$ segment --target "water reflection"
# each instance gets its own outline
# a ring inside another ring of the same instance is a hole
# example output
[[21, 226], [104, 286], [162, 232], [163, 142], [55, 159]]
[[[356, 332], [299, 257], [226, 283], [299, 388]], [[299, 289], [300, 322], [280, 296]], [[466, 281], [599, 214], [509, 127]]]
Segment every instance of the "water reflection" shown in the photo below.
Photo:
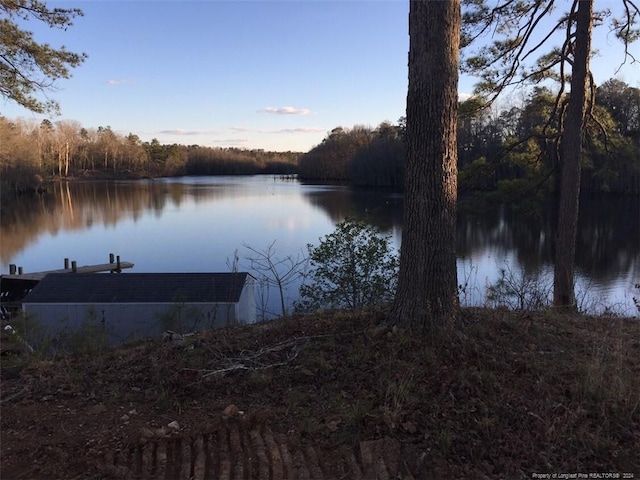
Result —
[[[129, 251], [127, 260], [136, 262], [136, 271], [187, 271], [224, 269], [224, 260], [245, 242], [259, 249], [277, 239], [281, 255], [295, 254], [308, 243], [314, 243], [347, 216], [366, 214], [372, 223], [392, 233], [398, 246], [402, 222], [402, 196], [396, 193], [356, 189], [343, 186], [304, 185], [267, 176], [251, 177], [207, 177], [155, 180], [107, 182], [97, 181], [53, 184], [46, 196], [21, 198], [19, 202], [3, 202], [0, 218], [0, 258], [5, 273], [10, 263], [32, 264], [28, 271], [47, 269], [48, 265], [35, 264], [58, 249], [65, 254], [53, 260], [59, 263], [68, 251], [54, 245], [56, 239], [77, 251], [91, 251], [103, 245], [112, 252], [111, 240], [116, 237]], [[554, 208], [549, 204], [534, 215], [526, 216], [504, 206], [486, 210], [482, 214], [460, 213], [458, 220], [457, 250], [460, 258], [494, 271], [478, 273], [479, 278], [495, 278], [495, 271], [505, 261], [513, 268], [526, 273], [535, 273], [552, 265], [555, 233]], [[578, 234], [576, 267], [582, 277], [601, 286], [604, 291], [623, 287], [629, 292], [634, 282], [640, 281], [640, 202], [635, 198], [606, 197], [582, 199]], [[171, 263], [174, 251], [180, 251], [181, 263]], [[99, 251], [100, 263], [108, 251]], [[209, 263], [201, 259], [207, 251]]]
[[[639, 253], [640, 249], [640, 204], [636, 199], [619, 197], [583, 198], [579, 218], [576, 245], [576, 268], [599, 283], [617, 280], [625, 271], [640, 279]], [[523, 271], [529, 273], [538, 270], [542, 264], [552, 264], [554, 256], [556, 221], [553, 204], [549, 202], [534, 216], [523, 216], [503, 206], [488, 210], [481, 215], [462, 215], [458, 218], [457, 231], [458, 239], [457, 248], [460, 255], [471, 257], [479, 250], [489, 245], [494, 253], [512, 252]]]

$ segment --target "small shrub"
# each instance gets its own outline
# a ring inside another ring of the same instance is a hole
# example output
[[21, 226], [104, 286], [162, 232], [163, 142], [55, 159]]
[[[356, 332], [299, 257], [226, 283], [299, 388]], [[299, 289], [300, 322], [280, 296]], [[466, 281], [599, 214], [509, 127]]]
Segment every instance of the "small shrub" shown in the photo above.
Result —
[[525, 311], [540, 310], [549, 306], [552, 292], [552, 286], [549, 281], [545, 281], [539, 274], [533, 274], [524, 272], [518, 273], [513, 271], [507, 266], [500, 268], [500, 278], [493, 284], [488, 286], [486, 296], [487, 302], [490, 306], [497, 307], [505, 307], [511, 310], [521, 310]]
[[324, 237], [318, 246], [308, 245], [310, 269], [305, 282], [300, 288], [301, 301], [297, 306], [299, 310], [312, 311], [321, 308], [335, 308], [358, 309], [369, 307], [378, 307], [391, 301], [395, 292], [398, 269], [398, 256], [392, 249], [390, 236], [381, 234], [379, 230], [363, 221], [347, 219], [337, 225], [334, 232]]

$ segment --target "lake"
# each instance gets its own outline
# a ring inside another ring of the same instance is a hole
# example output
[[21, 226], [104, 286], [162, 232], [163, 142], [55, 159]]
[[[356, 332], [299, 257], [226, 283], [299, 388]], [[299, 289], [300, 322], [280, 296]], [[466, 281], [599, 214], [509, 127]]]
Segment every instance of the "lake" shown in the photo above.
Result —
[[[46, 196], [21, 199], [19, 204], [4, 209], [0, 220], [2, 273], [8, 273], [10, 264], [22, 266], [25, 273], [62, 268], [64, 258], [77, 261], [77, 266], [106, 263], [111, 252], [136, 265], [130, 272], [229, 272], [236, 252], [239, 258], [238, 270], [249, 271], [250, 247], [261, 252], [274, 242], [275, 259], [306, 254], [306, 244], [316, 244], [347, 216], [367, 214], [376, 225], [391, 236], [394, 246], [398, 249], [402, 232], [402, 194], [329, 185], [311, 185], [267, 175], [244, 177], [191, 177], [128, 181], [78, 181], [53, 184]], [[458, 281], [461, 285], [462, 305], [495, 305], [498, 299], [514, 305], [529, 301], [527, 295], [534, 291], [549, 292], [552, 284], [554, 236], [555, 224], [551, 207], [535, 217], [525, 217], [504, 206], [474, 214], [460, 212], [458, 220]], [[640, 203], [637, 198], [604, 198], [582, 200], [578, 235], [576, 266], [578, 303], [583, 310], [599, 313], [608, 307], [618, 314], [638, 315], [632, 297], [640, 295], [634, 284], [640, 282]], [[259, 305], [260, 313], [268, 317], [280, 312], [279, 299], [273, 289]], [[501, 278], [523, 295], [502, 296], [491, 287]], [[297, 285], [292, 285], [286, 293], [288, 307], [297, 299]]]

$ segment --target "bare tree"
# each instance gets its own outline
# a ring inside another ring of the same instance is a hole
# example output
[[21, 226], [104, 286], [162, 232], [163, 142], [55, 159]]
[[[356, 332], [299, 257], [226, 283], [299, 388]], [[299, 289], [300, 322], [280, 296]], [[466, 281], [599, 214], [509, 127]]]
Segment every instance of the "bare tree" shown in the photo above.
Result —
[[79, 142], [79, 136], [81, 127], [79, 123], [75, 121], [64, 120], [56, 122], [56, 129], [55, 133], [57, 154], [58, 158], [58, 175], [68, 177], [70, 168], [72, 155], [75, 155]]
[[[262, 288], [263, 301], [262, 304], [263, 314], [268, 313], [276, 313], [267, 311], [268, 295], [271, 287], [276, 288], [279, 296], [282, 317], [287, 315], [287, 304], [285, 296], [287, 288], [291, 285], [301, 280], [303, 276], [305, 268], [308, 262], [308, 258], [300, 253], [297, 256], [289, 255], [283, 258], [276, 257], [275, 241], [275, 240], [263, 250], [258, 250], [248, 245], [242, 245], [253, 254], [247, 258], [250, 263], [250, 270]], [[234, 261], [235, 268], [237, 268], [237, 261]]]

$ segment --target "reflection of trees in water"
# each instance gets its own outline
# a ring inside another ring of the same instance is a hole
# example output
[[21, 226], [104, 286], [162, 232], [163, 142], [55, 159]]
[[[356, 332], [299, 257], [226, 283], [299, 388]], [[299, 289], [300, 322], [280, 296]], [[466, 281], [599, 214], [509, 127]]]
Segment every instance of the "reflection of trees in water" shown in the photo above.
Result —
[[[196, 203], [213, 201], [229, 198], [268, 195], [272, 193], [240, 178], [230, 183], [213, 184], [183, 181], [81, 181], [51, 184], [47, 195], [22, 196], [17, 201], [3, 197], [0, 216], [0, 261], [6, 263], [45, 232], [54, 235], [60, 231], [79, 231], [96, 225], [113, 226], [126, 219], [137, 220], [152, 211], [159, 218], [167, 205], [182, 206], [187, 198]], [[640, 203], [636, 198], [610, 197], [582, 198], [577, 243], [576, 265], [579, 270], [600, 283], [619, 278], [621, 272], [628, 272], [635, 279], [640, 280]], [[541, 264], [552, 264], [556, 222], [553, 208], [551, 202], [532, 215], [525, 216], [506, 206], [489, 209], [481, 214], [459, 213], [457, 227], [457, 255], [471, 258], [489, 250], [498, 256], [512, 252], [524, 273], [535, 273]], [[402, 195], [382, 190], [307, 185], [295, 190], [296, 201], [300, 198], [326, 213], [335, 224], [350, 216], [365, 217], [384, 231], [400, 231], [402, 223]]]
[[630, 272], [635, 281], [640, 281], [640, 203], [637, 197], [608, 197], [600, 198], [596, 197], [582, 200], [576, 248], [576, 265], [594, 279], [603, 280], [614, 279], [615, 273], [621, 271]]
[[365, 219], [383, 231], [388, 231], [402, 226], [402, 195], [385, 190], [374, 190], [346, 187], [333, 189], [311, 189], [307, 191], [303, 190], [305, 200], [314, 206], [323, 210], [336, 225], [348, 217], [353, 217]]
[[511, 209], [505, 206], [499, 206], [487, 210], [481, 214], [459, 213], [457, 227], [457, 251], [460, 256], [471, 257], [489, 249], [497, 256], [503, 256], [512, 251], [524, 273], [531, 273], [536, 272], [541, 264], [552, 261], [551, 253], [553, 238], [553, 233], [550, 219], [538, 216], [525, 216], [517, 214]]
[[[640, 279], [640, 204], [636, 199], [619, 197], [582, 198], [576, 247], [576, 268], [596, 281], [609, 281], [619, 277], [620, 272], [628, 272]], [[552, 264], [554, 259], [554, 248], [556, 229], [556, 217], [553, 204], [550, 202], [528, 217], [517, 213], [513, 209], [504, 206], [489, 210], [480, 215], [460, 214], [458, 220], [457, 250], [459, 255], [470, 257], [487, 249], [503, 254], [511, 251], [525, 273], [534, 273], [541, 264]]]
[[303, 198], [311, 205], [325, 212], [334, 223], [338, 223], [348, 216], [354, 216], [358, 214], [350, 200], [350, 193], [348, 187], [340, 188], [335, 188], [309, 187], [304, 193]]
[[[7, 263], [45, 232], [54, 235], [61, 231], [79, 231], [98, 225], [113, 227], [124, 220], [131, 219], [135, 222], [151, 211], [159, 219], [167, 205], [180, 207], [187, 197], [196, 203], [207, 202], [241, 196], [272, 195], [264, 190], [257, 189], [240, 176], [231, 182], [225, 181], [214, 184], [196, 182], [190, 183], [186, 180], [86, 181], [60, 182], [49, 184], [47, 193], [42, 195], [25, 195], [18, 198], [6, 195], [2, 197], [0, 224], [2, 239], [0, 243], [0, 262]], [[349, 203], [343, 198], [336, 198], [338, 202]]]
[[12, 202], [3, 197], [0, 215], [0, 261], [6, 263], [29, 244], [37, 240], [43, 231], [49, 229], [46, 224], [47, 210], [45, 199], [38, 195], [26, 195], [17, 202]]
[[[459, 212], [457, 224], [457, 253], [459, 257], [472, 258], [490, 250], [497, 258], [512, 253], [523, 273], [536, 273], [541, 265], [553, 265], [554, 247], [557, 221], [553, 202], [549, 202], [527, 216], [508, 206], [498, 206], [485, 210], [481, 214]], [[621, 272], [628, 272], [640, 281], [640, 202], [633, 198], [603, 196], [582, 199], [578, 230], [576, 261], [577, 269], [598, 282], [606, 282], [619, 278]], [[400, 195], [381, 191], [335, 188], [304, 191], [307, 201], [326, 212], [334, 223], [338, 223], [348, 216], [370, 216], [375, 225], [385, 231], [392, 229], [402, 230], [402, 199]]]
[[148, 181], [127, 182], [99, 181], [77, 182], [60, 182], [49, 185], [47, 193], [42, 195], [27, 195], [16, 198], [3, 198], [2, 213], [0, 217], [0, 225], [2, 233], [2, 242], [0, 246], [0, 259], [4, 264], [45, 232], [54, 235], [61, 231], [77, 231], [86, 229], [95, 225], [114, 226], [123, 220], [130, 218], [136, 221], [146, 212], [153, 211], [159, 218], [169, 199], [178, 205], [185, 194], [183, 185]]

